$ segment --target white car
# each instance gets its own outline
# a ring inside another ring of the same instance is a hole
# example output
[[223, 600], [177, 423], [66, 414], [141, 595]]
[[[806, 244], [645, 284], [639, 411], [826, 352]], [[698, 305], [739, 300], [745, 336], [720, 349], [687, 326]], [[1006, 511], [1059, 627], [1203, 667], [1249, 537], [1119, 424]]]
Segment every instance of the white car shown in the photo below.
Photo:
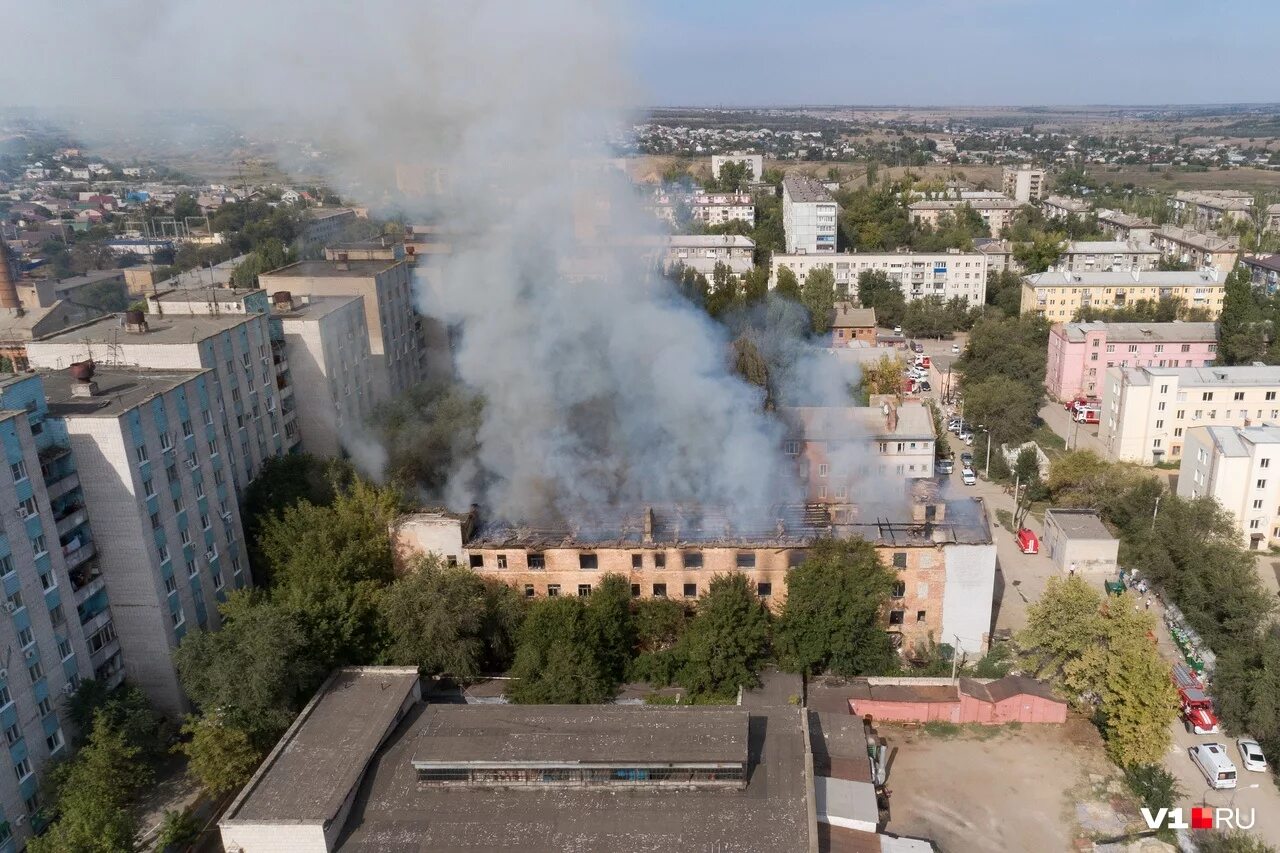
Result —
[[958, 344], [952, 344], [951, 349], [951, 354], [956, 355], [960, 353], [960, 348]]
[[1267, 771], [1267, 764], [1262, 749], [1256, 741], [1245, 738], [1239, 738], [1236, 743], [1245, 769], [1250, 771], [1263, 772]]
[[972, 486], [976, 485], [976, 473], [971, 469], [965, 469], [962, 473], [962, 483], [967, 486]]
[[901, 335], [902, 333], [902, 327], [900, 326], [895, 326], [892, 332], [896, 335]]
[[959, 437], [965, 445], [972, 446], [974, 442], [974, 434], [968, 431], [960, 433]]

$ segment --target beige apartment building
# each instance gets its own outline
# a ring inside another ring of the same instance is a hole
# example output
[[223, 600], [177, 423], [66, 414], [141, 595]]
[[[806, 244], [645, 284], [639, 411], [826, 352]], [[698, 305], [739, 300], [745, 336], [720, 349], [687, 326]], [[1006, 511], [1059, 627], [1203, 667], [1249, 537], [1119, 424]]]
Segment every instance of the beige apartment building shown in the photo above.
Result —
[[1115, 239], [1123, 241], [1132, 241], [1142, 244], [1149, 244], [1153, 234], [1157, 227], [1151, 220], [1114, 210], [1100, 210], [1097, 215], [1097, 223], [1100, 229], [1106, 232]]
[[1083, 217], [1088, 215], [1092, 210], [1092, 206], [1087, 202], [1066, 196], [1050, 195], [1041, 202], [1041, 209], [1046, 219], [1064, 219], [1069, 216]]
[[1212, 267], [1222, 271], [1224, 276], [1234, 268], [1240, 253], [1240, 244], [1233, 238], [1224, 238], [1166, 224], [1152, 233], [1152, 245], [1165, 256], [1190, 265], [1196, 269]]
[[1242, 541], [1253, 551], [1280, 544], [1280, 426], [1269, 423], [1249, 426], [1199, 426], [1188, 429], [1178, 477], [1178, 494], [1185, 498], [1213, 497], [1233, 516]]
[[912, 203], [908, 207], [912, 222], [936, 227], [940, 218], [946, 214], [954, 214], [956, 210], [963, 206], [969, 206], [982, 217], [992, 236], [999, 236], [1002, 231], [1011, 224], [1016, 213], [1021, 204], [1009, 198], [985, 198], [934, 200], [921, 201]]
[[1102, 392], [1099, 437], [1110, 459], [1145, 464], [1183, 460], [1188, 429], [1201, 426], [1247, 427], [1280, 420], [1280, 366], [1192, 367], [1138, 367], [1116, 366], [1107, 370]]
[[1005, 166], [1002, 175], [1003, 194], [1022, 204], [1036, 202], [1042, 199], [1046, 188], [1046, 174], [1043, 169], [1035, 168], [1028, 164], [1024, 164], [1017, 166]]
[[1265, 211], [1263, 222], [1263, 230], [1269, 233], [1274, 233], [1280, 231], [1280, 203], [1276, 203], [1268, 206]]
[[1179, 191], [1168, 202], [1178, 220], [1193, 224], [1198, 229], [1213, 229], [1239, 221], [1248, 221], [1252, 219], [1253, 197], [1250, 192], [1233, 190], [1206, 190], [1202, 191]]
[[1138, 270], [1153, 270], [1157, 268], [1161, 254], [1158, 250], [1147, 244], [1134, 241], [1072, 241], [1067, 243], [1064, 251], [1055, 265], [1056, 269], [1074, 272], [1124, 272]]
[[863, 271], [881, 271], [897, 282], [908, 302], [935, 295], [946, 300], [958, 297], [966, 300], [971, 307], [985, 304], [988, 256], [979, 252], [964, 253], [957, 249], [938, 253], [916, 253], [910, 252], [868, 253], [856, 252], [817, 256], [805, 254], [773, 254], [771, 262], [770, 288], [776, 286], [778, 271], [783, 268], [789, 269], [802, 284], [807, 274], [816, 269], [829, 269], [833, 272], [838, 297], [856, 298], [858, 278]]
[[1073, 322], [1081, 308], [1090, 307], [1108, 310], [1127, 306], [1141, 300], [1180, 299], [1185, 308], [1206, 308], [1212, 320], [1220, 314], [1224, 298], [1226, 273], [1212, 268], [1196, 271], [1167, 271], [1147, 270], [1127, 272], [1086, 272], [1052, 271], [1024, 276], [1021, 303], [1021, 313], [1039, 312], [1052, 322]]

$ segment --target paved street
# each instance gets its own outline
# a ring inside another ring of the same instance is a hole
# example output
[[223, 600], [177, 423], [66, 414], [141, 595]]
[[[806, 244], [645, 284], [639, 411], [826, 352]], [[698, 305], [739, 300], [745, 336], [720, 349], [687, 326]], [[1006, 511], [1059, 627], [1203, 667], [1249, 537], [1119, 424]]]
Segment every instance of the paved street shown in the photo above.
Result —
[[1089, 425], [1076, 423], [1061, 403], [1050, 401], [1040, 411], [1040, 416], [1053, 431], [1064, 438], [1068, 449], [1077, 449], [1090, 450], [1106, 459], [1106, 448], [1103, 442], [1098, 438], [1099, 426], [1095, 424]]

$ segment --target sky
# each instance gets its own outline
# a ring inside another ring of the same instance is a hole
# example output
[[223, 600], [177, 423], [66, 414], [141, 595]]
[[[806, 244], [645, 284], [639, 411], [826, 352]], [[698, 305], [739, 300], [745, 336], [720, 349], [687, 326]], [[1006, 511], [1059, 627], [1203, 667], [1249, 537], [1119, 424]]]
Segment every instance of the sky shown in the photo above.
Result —
[[1274, 35], [1280, 31], [1280, 3], [1275, 0], [892, 0], [831, 0], [806, 4], [756, 0], [647, 0], [636, 26], [634, 49], [639, 76], [651, 104], [664, 106], [834, 104], [963, 105], [1190, 104], [1280, 101], [1280, 81], [1273, 72]]

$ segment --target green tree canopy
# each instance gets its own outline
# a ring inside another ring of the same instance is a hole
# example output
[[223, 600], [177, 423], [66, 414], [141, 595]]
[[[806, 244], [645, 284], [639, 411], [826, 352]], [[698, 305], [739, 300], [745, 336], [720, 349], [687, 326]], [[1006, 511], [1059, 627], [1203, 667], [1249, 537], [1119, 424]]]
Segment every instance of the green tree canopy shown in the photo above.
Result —
[[524, 704], [586, 704], [603, 702], [612, 695], [617, 686], [601, 656], [597, 654], [595, 628], [590, 619], [583, 599], [572, 597], [553, 597], [534, 602], [520, 630], [518, 647], [511, 671], [512, 682], [507, 692], [512, 701]]
[[713, 576], [706, 593], [699, 599], [697, 611], [677, 645], [676, 654], [680, 662], [677, 681], [694, 695], [729, 698], [741, 687], [754, 687], [759, 683], [758, 672], [769, 652], [769, 614], [743, 573]]
[[882, 326], [893, 327], [902, 324], [906, 311], [906, 301], [900, 284], [889, 277], [887, 273], [881, 270], [864, 270], [859, 274], [857, 287], [858, 301], [861, 306], [875, 309], [877, 322]]
[[801, 289], [797, 278], [789, 267], [779, 267], [777, 274], [777, 281], [773, 292], [778, 296], [788, 298], [797, 302], [801, 302]]
[[835, 287], [834, 274], [830, 268], [823, 267], [811, 270], [806, 276], [801, 293], [801, 299], [809, 313], [812, 331], [816, 334], [824, 334], [830, 330], [835, 301]]

